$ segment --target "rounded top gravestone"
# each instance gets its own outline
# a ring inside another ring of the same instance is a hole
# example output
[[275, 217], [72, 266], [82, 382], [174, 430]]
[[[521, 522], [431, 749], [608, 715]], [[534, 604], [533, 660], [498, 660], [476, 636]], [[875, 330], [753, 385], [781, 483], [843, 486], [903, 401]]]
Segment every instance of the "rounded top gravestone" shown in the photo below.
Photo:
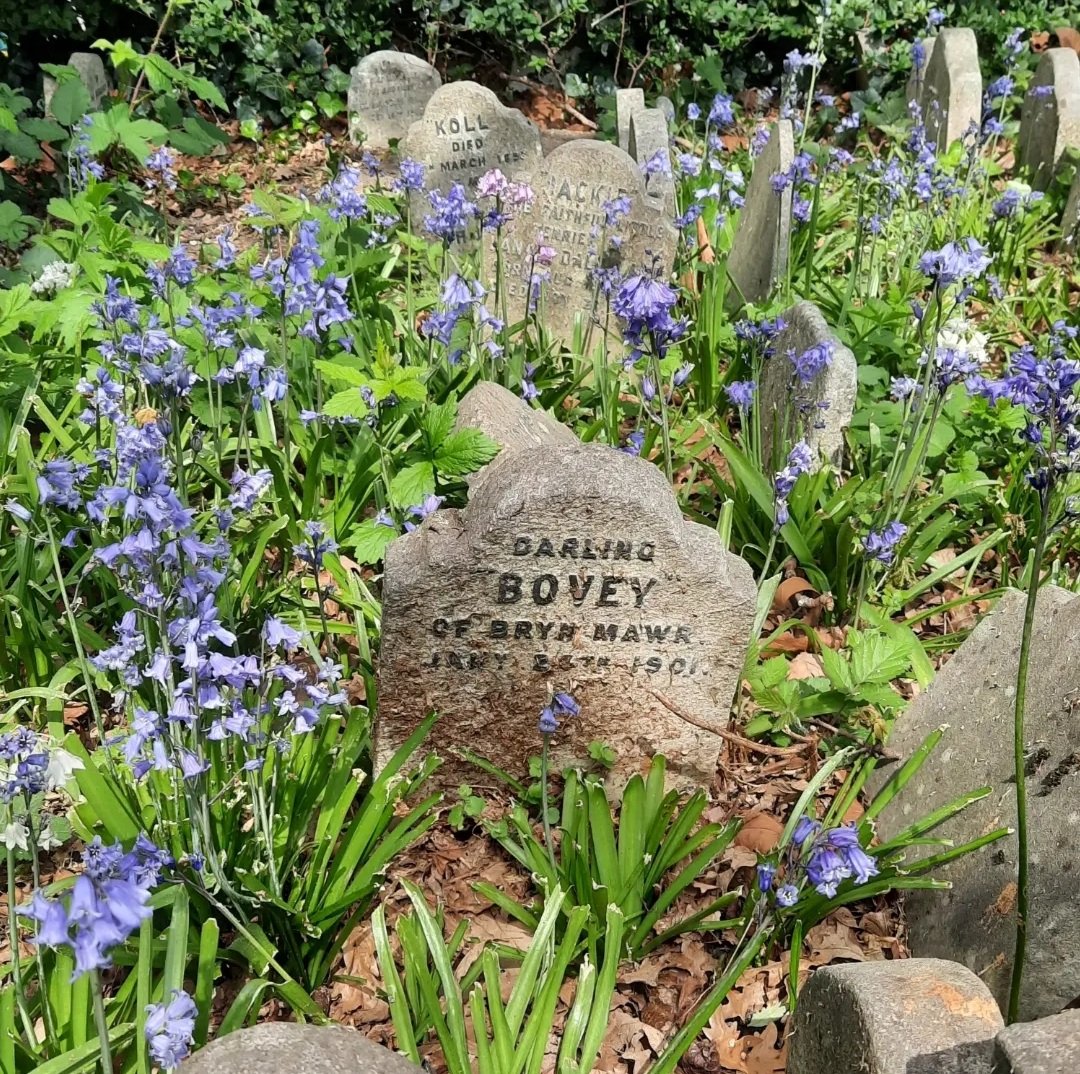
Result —
[[271, 1022], [236, 1031], [214, 1041], [184, 1062], [180, 1069], [186, 1074], [248, 1074], [253, 1070], [264, 1074], [419, 1074], [420, 1069], [401, 1056], [368, 1040], [358, 1032], [339, 1027], [320, 1027], [291, 1023]]
[[1062, 155], [1067, 149], [1080, 146], [1080, 57], [1072, 48], [1054, 48], [1044, 52], [1027, 91], [1022, 109], [1018, 153], [1021, 164], [1030, 172], [1032, 185], [1037, 189], [1044, 189], [1049, 185]]
[[403, 138], [412, 123], [422, 117], [428, 101], [441, 84], [441, 77], [433, 66], [416, 56], [391, 50], [381, 50], [362, 58], [352, 70], [348, 94], [349, 129], [352, 141], [376, 147], [387, 147], [391, 141]]
[[[525, 316], [535, 279], [539, 288], [539, 318], [553, 337], [571, 343], [579, 313], [587, 324], [602, 301], [592, 273], [597, 267], [616, 268], [623, 277], [642, 272], [666, 279], [672, 270], [678, 234], [668, 214], [647, 196], [641, 171], [630, 156], [613, 144], [597, 141], [581, 141], [564, 145], [552, 152], [537, 171], [516, 176], [531, 185], [536, 197], [503, 228], [501, 236], [501, 266], [509, 311], [512, 321]], [[630, 210], [609, 222], [608, 206], [625, 197]], [[538, 256], [541, 246], [551, 251], [541, 269]]]
[[461, 183], [470, 193], [477, 179], [496, 167], [509, 177], [520, 171], [534, 167], [543, 158], [539, 130], [518, 110], [504, 106], [492, 91], [476, 83], [466, 81], [445, 84], [436, 90], [428, 101], [422, 117], [411, 125], [402, 145], [402, 155], [425, 163], [425, 189], [447, 193], [454, 183]]
[[920, 99], [927, 140], [940, 151], [946, 149], [955, 141], [965, 136], [973, 126], [977, 130], [981, 121], [982, 103], [982, 80], [975, 34], [970, 28], [946, 28], [940, 32], [928, 54], [925, 76]]
[[386, 554], [383, 595], [383, 638], [379, 664], [380, 704], [375, 736], [378, 765], [385, 762], [430, 711], [440, 713], [429, 743], [447, 760], [435, 779], [456, 787], [471, 771], [454, 753], [465, 746], [522, 778], [539, 746], [538, 719], [553, 690], [573, 693], [582, 708], [552, 739], [555, 766], [585, 757], [588, 744], [597, 739], [612, 747], [618, 757], [611, 777], [616, 784], [658, 752], [665, 755], [672, 784], [699, 785], [711, 782], [753, 620], [756, 588], [748, 564], [727, 551], [714, 529], [683, 520], [668, 482], [654, 464], [602, 445], [552, 443], [546, 448], [513, 451], [489, 465], [472, 485], [466, 509], [436, 511], [418, 529], [391, 542]]

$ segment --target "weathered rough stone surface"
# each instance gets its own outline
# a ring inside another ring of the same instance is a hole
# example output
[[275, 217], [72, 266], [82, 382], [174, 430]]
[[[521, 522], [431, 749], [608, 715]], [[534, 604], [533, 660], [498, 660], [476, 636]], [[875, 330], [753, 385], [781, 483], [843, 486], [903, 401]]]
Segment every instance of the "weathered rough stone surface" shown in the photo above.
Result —
[[[772, 460], [772, 446], [778, 432], [782, 443], [792, 444], [799, 439], [805, 439], [819, 460], [838, 464], [844, 445], [844, 432], [851, 422], [857, 394], [857, 366], [854, 354], [835, 337], [817, 306], [804, 300], [780, 314], [788, 326], [775, 337], [773, 355], [764, 363], [759, 390], [761, 410], [762, 459]], [[798, 357], [819, 343], [831, 347], [832, 361], [813, 381], [805, 385], [795, 379], [790, 356]], [[791, 435], [784, 436], [785, 425]]]
[[874, 43], [869, 30], [865, 29], [860, 29], [855, 32], [853, 39], [856, 60], [855, 79], [857, 88], [865, 90], [869, 87], [870, 77], [873, 71], [878, 50]]
[[712, 781], [723, 729], [745, 654], [755, 603], [755, 584], [747, 563], [725, 550], [714, 530], [682, 519], [670, 487], [655, 465], [607, 446], [581, 444], [514, 453], [483, 470], [465, 510], [438, 510], [418, 529], [391, 542], [385, 559], [379, 714], [375, 732], [377, 763], [383, 764], [429, 711], [440, 712], [430, 743], [448, 760], [437, 776], [443, 784], [454, 787], [471, 773], [450, 751], [468, 746], [520, 777], [539, 748], [538, 717], [552, 690], [569, 690], [581, 702], [581, 716], [566, 720], [553, 741], [556, 766], [584, 758], [589, 741], [600, 739], [616, 750], [614, 781], [619, 781], [659, 751], [667, 757], [672, 785], [702, 785]]
[[1077, 233], [1080, 228], [1080, 171], [1079, 169], [1070, 189], [1062, 219], [1062, 234], [1061, 245], [1064, 250], [1069, 251], [1075, 250], [1078, 237]]
[[239, 1030], [212, 1042], [182, 1063], [185, 1074], [248, 1074], [254, 1070], [268, 1074], [417, 1074], [421, 1069], [401, 1056], [368, 1040], [358, 1032], [338, 1027], [319, 1027], [290, 1023], [270, 1022]]
[[[457, 427], [470, 427], [480, 429], [499, 444], [502, 450], [495, 461], [499, 462], [518, 451], [544, 451], [554, 447], [575, 446], [580, 443], [572, 431], [544, 410], [535, 408], [497, 383], [481, 380], [459, 402]], [[481, 475], [473, 475], [474, 481]]]
[[1004, 1029], [997, 1038], [999, 1065], [994, 1074], [1076, 1074], [1080, 1069], [1080, 1010], [1068, 1010], [1061, 1014], [1026, 1023], [1018, 1023]]
[[[543, 159], [539, 130], [518, 110], [503, 106], [491, 90], [472, 82], [456, 82], [443, 85], [431, 95], [421, 119], [411, 125], [402, 145], [402, 155], [422, 162], [427, 166], [426, 189], [448, 192], [454, 183], [462, 183], [470, 192], [477, 179], [495, 167], [509, 177], [536, 166]], [[421, 200], [426, 210], [427, 201], [425, 197]]]
[[1053, 177], [1062, 154], [1069, 148], [1080, 148], [1080, 57], [1072, 48], [1052, 48], [1043, 53], [1023, 103], [1018, 146], [1019, 162], [1030, 173], [1032, 185], [1037, 189], [1045, 189]]
[[644, 91], [639, 87], [629, 89], [617, 89], [615, 93], [617, 134], [619, 148], [625, 151], [629, 151], [630, 125], [630, 119], [633, 112], [645, 109]]
[[655, 100], [654, 105], [664, 116], [670, 130], [674, 128], [676, 121], [676, 109], [674, 104], [671, 99], [664, 95], [660, 95]]
[[[102, 108], [109, 95], [109, 82], [103, 60], [98, 54], [87, 52], [75, 52], [68, 58], [67, 65], [74, 68], [90, 97], [89, 111], [96, 111]], [[51, 116], [51, 101], [58, 85], [57, 81], [46, 74], [43, 84], [43, 97], [44, 113]]]
[[963, 966], [940, 959], [915, 959], [826, 966], [816, 970], [800, 994], [790, 1040], [788, 1074], [992, 1074], [994, 1059], [994, 1037], [1004, 1023], [994, 999], [977, 976]]
[[[640, 170], [629, 155], [608, 142], [584, 140], [565, 145], [552, 152], [534, 173], [519, 173], [515, 178], [529, 182], [537, 197], [504, 227], [501, 240], [504, 279], [511, 322], [521, 319], [527, 308], [530, 276], [536, 269], [536, 249], [543, 244], [556, 251], [553, 263], [547, 268], [539, 305], [540, 320], [555, 338], [568, 343], [573, 340], [576, 317], [581, 313], [587, 321], [603, 311], [604, 296], [598, 295], [590, 271], [599, 264], [618, 266], [624, 275], [644, 270], [670, 276], [678, 235], [668, 215], [647, 198]], [[630, 197], [631, 212], [610, 227], [606, 226], [604, 204], [622, 196]], [[600, 326], [593, 337], [598, 343], [604, 330]], [[622, 241], [617, 247], [610, 241], [616, 237]]]
[[362, 58], [352, 70], [348, 94], [349, 129], [351, 141], [375, 147], [388, 147], [391, 141], [404, 138], [411, 124], [422, 118], [428, 101], [441, 84], [441, 78], [434, 66], [411, 54], [382, 49]]
[[965, 135], [973, 123], [978, 126], [981, 120], [982, 96], [982, 80], [975, 34], [970, 28], [946, 28], [940, 32], [929, 55], [920, 102], [928, 142], [942, 150]]
[[792, 189], [790, 184], [778, 195], [771, 186], [772, 175], [790, 170], [794, 159], [794, 135], [791, 120], [781, 120], [772, 126], [768, 142], [754, 164], [727, 264], [730, 285], [726, 299], [730, 310], [736, 310], [745, 303], [757, 303], [767, 298], [776, 283], [786, 272], [789, 254], [791, 227]]
[[909, 102], [913, 100], [921, 103], [923, 87], [925, 87], [927, 70], [933, 51], [936, 38], [926, 38], [922, 40], [923, 52], [921, 63], [913, 67], [906, 84], [905, 101]]
[[644, 175], [646, 195], [674, 219], [676, 204], [676, 192], [669, 145], [669, 128], [663, 113], [657, 108], [638, 110], [631, 115], [630, 126], [629, 154], [642, 170], [647, 163], [652, 168], [658, 166], [659, 170]]
[[[1056, 586], [1044, 586], [1037, 604], [1027, 695], [1025, 734], [1029, 758], [1028, 807], [1031, 844], [1031, 908], [1020, 1015], [1025, 1021], [1055, 1013], [1080, 996], [1080, 888], [1077, 877], [1080, 854], [1080, 721], [1075, 705], [1080, 678], [1080, 597]], [[890, 839], [914, 820], [977, 788], [989, 785], [994, 791], [934, 832], [959, 844], [998, 828], [1016, 826], [1013, 772], [1013, 707], [1025, 601], [1025, 594], [1011, 589], [978, 625], [933, 682], [898, 719], [888, 745], [900, 755], [909, 756], [931, 731], [947, 723], [949, 731], [921, 769], [878, 820], [881, 838]], [[906, 902], [912, 953], [955, 959], [980, 974], [1003, 1007], [1007, 1001], [1015, 928], [1016, 841], [1014, 835], [936, 871], [935, 876], [952, 882], [951, 891], [910, 892]]]

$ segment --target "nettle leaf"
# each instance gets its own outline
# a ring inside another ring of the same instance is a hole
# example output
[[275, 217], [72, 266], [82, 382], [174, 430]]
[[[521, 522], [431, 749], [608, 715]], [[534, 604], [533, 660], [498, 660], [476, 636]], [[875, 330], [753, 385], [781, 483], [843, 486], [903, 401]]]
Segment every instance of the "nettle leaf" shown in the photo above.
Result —
[[421, 423], [422, 429], [430, 452], [434, 455], [453, 429], [457, 414], [457, 401], [452, 399], [442, 404], [434, 404], [425, 410]]
[[458, 476], [474, 472], [495, 457], [500, 449], [497, 443], [478, 429], [466, 428], [451, 432], [442, 443], [434, 455], [434, 463], [440, 473], [449, 475]]
[[376, 522], [374, 518], [369, 518], [358, 525], [347, 543], [353, 548], [355, 561], [366, 564], [377, 564], [383, 559], [386, 547], [398, 534], [396, 528]]
[[50, 110], [55, 119], [66, 127], [73, 128], [82, 116], [90, 110], [91, 98], [86, 88], [78, 78], [68, 78], [60, 83], [53, 95], [50, 104]]
[[435, 472], [432, 463], [426, 460], [412, 464], [401, 471], [390, 481], [390, 497], [396, 505], [403, 509], [420, 504], [429, 495], [435, 491]]
[[357, 388], [370, 386], [370, 378], [358, 369], [339, 362], [319, 359], [315, 364], [319, 371], [332, 381], [339, 382]]
[[370, 408], [361, 394], [359, 387], [350, 387], [331, 396], [324, 404], [322, 412], [325, 416], [337, 418], [346, 417], [365, 418], [370, 412]]

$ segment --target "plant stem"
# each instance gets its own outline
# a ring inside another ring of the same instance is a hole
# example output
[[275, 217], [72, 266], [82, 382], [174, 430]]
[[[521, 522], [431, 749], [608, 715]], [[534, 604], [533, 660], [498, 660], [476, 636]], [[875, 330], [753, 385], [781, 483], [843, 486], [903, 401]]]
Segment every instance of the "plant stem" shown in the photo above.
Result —
[[549, 818], [549, 750], [551, 735], [545, 733], [541, 735], [543, 740], [540, 767], [542, 824], [545, 836], [545, 843], [553, 875], [557, 880], [558, 872], [555, 858], [553, 836]]
[[[23, 1025], [27, 1044], [32, 1047], [36, 1040], [33, 1023], [28, 1011], [22, 977], [16, 906], [15, 859], [13, 847], [9, 845], [7, 849], [8, 905], [8, 923], [12, 973], [16, 999]], [[40, 985], [44, 990], [44, 979]]]
[[1029, 858], [1025, 758], [1025, 705], [1033, 628], [1041, 566], [1046, 544], [1051, 489], [1049, 484], [1041, 493], [1041, 509], [1035, 546], [1032, 552], [1023, 630], [1018, 664], [1014, 714], [1014, 772], [1016, 792], [1018, 858], [1016, 935], [1007, 1016], [1007, 1023], [1017, 1021], [1026, 950], [1028, 906], [1029, 902]]
[[98, 1035], [103, 1074], [113, 1074], [112, 1058], [108, 1038], [108, 1028], [105, 1015], [104, 1002], [100, 977], [97, 970], [91, 970], [91, 990], [93, 994], [94, 1020]]

